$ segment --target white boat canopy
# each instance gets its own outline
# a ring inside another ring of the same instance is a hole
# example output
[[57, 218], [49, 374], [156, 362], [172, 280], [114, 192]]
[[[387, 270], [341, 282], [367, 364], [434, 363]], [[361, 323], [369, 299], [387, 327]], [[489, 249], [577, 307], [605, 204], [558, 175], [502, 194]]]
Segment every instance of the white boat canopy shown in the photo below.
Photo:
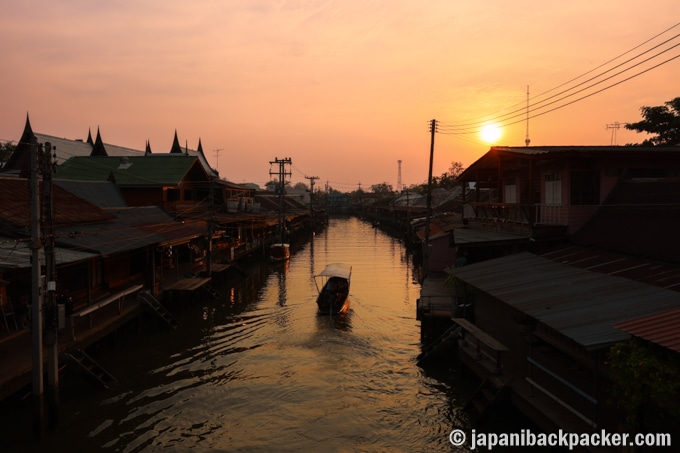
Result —
[[351, 275], [352, 267], [344, 264], [338, 263], [327, 265], [325, 269], [314, 277], [340, 277], [349, 280]]

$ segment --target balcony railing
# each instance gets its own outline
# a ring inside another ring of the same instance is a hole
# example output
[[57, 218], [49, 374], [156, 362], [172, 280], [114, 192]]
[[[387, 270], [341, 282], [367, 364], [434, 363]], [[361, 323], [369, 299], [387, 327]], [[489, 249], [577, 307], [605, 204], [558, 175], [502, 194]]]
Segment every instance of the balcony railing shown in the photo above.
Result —
[[[531, 224], [532, 205], [509, 203], [480, 203], [476, 202], [469, 205], [472, 209], [474, 214], [473, 217], [479, 220], [483, 220], [497, 222], [509, 222], [521, 224]], [[466, 211], [466, 217], [470, 217], [468, 214]]]
[[483, 221], [501, 223], [512, 223], [524, 225], [534, 225], [538, 224], [547, 225], [568, 225], [569, 207], [564, 205], [546, 204], [528, 204], [506, 203], [483, 203], [475, 202], [466, 205], [464, 210], [465, 218], [472, 218]]

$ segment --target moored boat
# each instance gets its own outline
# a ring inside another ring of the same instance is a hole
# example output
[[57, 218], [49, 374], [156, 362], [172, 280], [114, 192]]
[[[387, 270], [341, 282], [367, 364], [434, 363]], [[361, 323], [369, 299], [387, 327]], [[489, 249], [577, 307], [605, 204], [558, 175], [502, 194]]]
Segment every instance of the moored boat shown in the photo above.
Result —
[[346, 312], [349, 307], [349, 298], [350, 280], [352, 267], [337, 263], [328, 265], [321, 273], [314, 276], [316, 286], [319, 293], [317, 299], [318, 310], [320, 314], [327, 314], [332, 315]]
[[288, 243], [275, 243], [270, 246], [270, 258], [274, 261], [284, 261], [290, 258], [290, 252]]

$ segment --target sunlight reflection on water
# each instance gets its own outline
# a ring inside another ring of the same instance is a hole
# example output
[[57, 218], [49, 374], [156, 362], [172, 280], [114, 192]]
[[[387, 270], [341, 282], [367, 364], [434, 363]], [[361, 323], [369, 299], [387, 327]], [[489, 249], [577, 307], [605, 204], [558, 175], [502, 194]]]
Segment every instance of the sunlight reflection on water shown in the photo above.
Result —
[[[412, 265], [401, 243], [357, 219], [332, 219], [328, 228], [293, 253], [289, 264], [260, 263], [248, 279], [215, 285], [225, 297], [217, 302], [209, 301], [182, 314], [182, 327], [177, 332], [162, 332], [133, 346], [128, 353], [107, 358], [112, 373], [124, 376], [112, 397], [89, 393], [79, 416], [74, 416], [72, 433], [89, 432], [86, 447], [118, 452], [191, 451], [451, 451], [447, 436], [453, 426], [465, 425], [451, 385], [428, 376], [415, 363], [419, 351], [419, 326], [415, 318], [415, 306], [420, 287], [413, 279]], [[353, 265], [350, 310], [342, 317], [317, 316], [313, 275], [334, 261]]]

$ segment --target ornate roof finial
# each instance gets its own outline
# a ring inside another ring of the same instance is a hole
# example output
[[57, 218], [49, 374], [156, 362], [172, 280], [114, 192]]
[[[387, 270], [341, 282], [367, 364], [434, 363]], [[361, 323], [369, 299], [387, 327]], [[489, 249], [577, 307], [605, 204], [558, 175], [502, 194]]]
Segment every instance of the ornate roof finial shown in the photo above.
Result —
[[99, 127], [98, 127], [96, 139], [91, 153], [90, 156], [100, 156], [107, 157], [108, 155], [105, 149], [103, 142], [101, 138]]
[[3, 167], [0, 168], [0, 172], [5, 173], [14, 172], [18, 173], [20, 177], [27, 178], [30, 174], [31, 170], [30, 163], [31, 145], [32, 141], [36, 139], [31, 127], [28, 113], [27, 113], [25, 126], [21, 137], [16, 147]]
[[183, 152], [178, 140], [177, 132], [175, 129], [175, 133], [172, 147], [170, 151], [171, 154], [183, 154]]

